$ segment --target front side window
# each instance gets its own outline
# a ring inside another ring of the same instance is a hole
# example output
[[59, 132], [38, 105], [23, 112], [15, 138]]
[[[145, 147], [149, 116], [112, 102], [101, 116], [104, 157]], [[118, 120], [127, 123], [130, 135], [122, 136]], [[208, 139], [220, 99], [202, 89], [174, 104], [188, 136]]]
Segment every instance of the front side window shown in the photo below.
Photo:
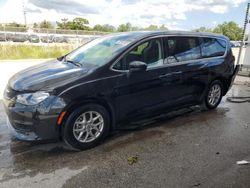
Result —
[[212, 38], [203, 38], [202, 53], [202, 57], [206, 58], [210, 57], [223, 56], [225, 54], [226, 48], [226, 42], [224, 40]]
[[172, 63], [181, 62], [185, 61], [198, 59], [201, 58], [201, 54], [200, 47], [199, 39], [196, 37], [185, 37], [179, 36], [181, 37], [169, 37], [165, 39], [167, 48], [167, 57], [165, 61], [165, 63]]
[[161, 48], [161, 40], [159, 39], [153, 39], [138, 45], [125, 55], [123, 57], [119, 62], [115, 64], [113, 68], [117, 70], [128, 70], [129, 68], [129, 64], [134, 61], [141, 61], [147, 64], [149, 68], [150, 67], [155, 67], [164, 65], [163, 64], [163, 60]]

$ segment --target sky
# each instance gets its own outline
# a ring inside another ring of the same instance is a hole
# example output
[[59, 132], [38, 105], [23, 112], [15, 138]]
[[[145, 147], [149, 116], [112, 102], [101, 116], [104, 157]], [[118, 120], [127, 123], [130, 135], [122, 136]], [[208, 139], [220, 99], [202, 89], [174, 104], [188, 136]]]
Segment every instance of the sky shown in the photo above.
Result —
[[141, 27], [145, 27], [151, 24], [157, 25], [159, 26], [163, 24], [171, 30], [189, 30], [204, 26], [212, 28], [225, 21], [234, 21], [242, 26], [244, 21], [246, 7], [248, 0], [0, 0], [0, 23], [16, 22], [20, 23], [24, 23], [23, 9], [26, 11], [27, 24], [31, 24], [45, 20], [53, 22], [59, 21], [63, 18], [66, 18], [70, 20], [76, 17], [83, 17], [89, 20], [90, 26], [94, 26], [96, 24], [110, 24], [116, 26], [116, 27], [123, 23], [129, 22], [133, 25]]

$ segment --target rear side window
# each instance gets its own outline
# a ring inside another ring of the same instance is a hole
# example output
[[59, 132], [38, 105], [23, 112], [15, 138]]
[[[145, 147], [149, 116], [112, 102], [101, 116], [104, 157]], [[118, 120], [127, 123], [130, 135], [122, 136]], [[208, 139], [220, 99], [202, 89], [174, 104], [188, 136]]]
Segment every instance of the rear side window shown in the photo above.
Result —
[[223, 56], [225, 54], [226, 48], [226, 42], [223, 40], [212, 38], [203, 38], [202, 51], [202, 56], [203, 58], [212, 57]]
[[172, 63], [185, 61], [198, 59], [201, 58], [201, 49], [199, 39], [196, 37], [169, 37], [165, 39], [167, 47], [167, 58], [165, 61], [165, 63]]

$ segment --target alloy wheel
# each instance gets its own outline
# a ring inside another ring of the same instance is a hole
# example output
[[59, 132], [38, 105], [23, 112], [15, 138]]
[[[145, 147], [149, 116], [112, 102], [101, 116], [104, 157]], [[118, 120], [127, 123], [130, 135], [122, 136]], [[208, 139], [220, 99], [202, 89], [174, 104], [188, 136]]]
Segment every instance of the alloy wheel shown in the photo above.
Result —
[[87, 111], [80, 115], [76, 120], [73, 127], [73, 134], [76, 140], [77, 140], [82, 143], [86, 143], [94, 141], [94, 140], [100, 136], [103, 130], [104, 126], [104, 120], [102, 116], [99, 112], [93, 111]]
[[209, 105], [214, 106], [220, 101], [222, 91], [221, 93], [221, 86], [218, 84], [214, 84], [210, 89], [208, 93], [208, 101]]

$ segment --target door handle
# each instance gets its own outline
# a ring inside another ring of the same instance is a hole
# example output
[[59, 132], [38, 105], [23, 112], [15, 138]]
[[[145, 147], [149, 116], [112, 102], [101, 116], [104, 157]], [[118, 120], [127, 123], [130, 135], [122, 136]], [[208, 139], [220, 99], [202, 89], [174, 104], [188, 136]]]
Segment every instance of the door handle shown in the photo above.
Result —
[[175, 72], [171, 73], [174, 75], [182, 74], [182, 71], [177, 71]]
[[160, 80], [162, 78], [170, 77], [171, 76], [175, 76], [183, 73], [181, 72], [183, 71], [178, 71], [174, 72], [163, 74], [159, 76]]
[[162, 78], [164, 78], [168, 77], [172, 75], [172, 73], [166, 73], [168, 74], [163, 74], [159, 76], [160, 80]]

